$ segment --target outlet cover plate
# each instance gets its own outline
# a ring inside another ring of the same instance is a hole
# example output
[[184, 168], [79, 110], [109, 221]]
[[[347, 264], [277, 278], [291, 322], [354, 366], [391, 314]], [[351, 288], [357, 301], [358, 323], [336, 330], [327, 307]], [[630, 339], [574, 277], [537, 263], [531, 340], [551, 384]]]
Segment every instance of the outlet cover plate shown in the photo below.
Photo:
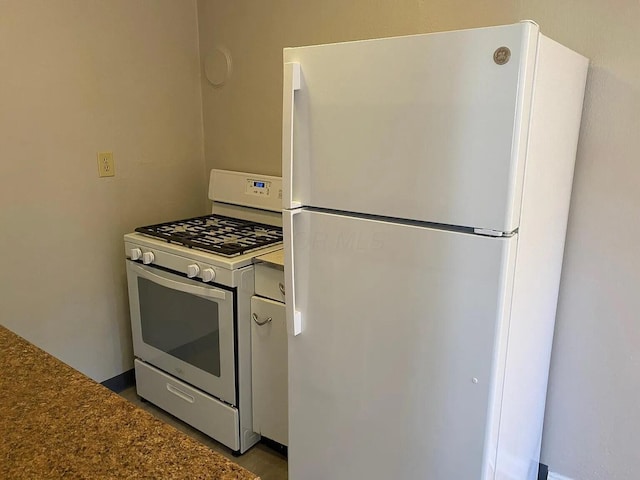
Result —
[[111, 177], [115, 175], [115, 167], [112, 152], [99, 152], [97, 155], [98, 169], [99, 177]]

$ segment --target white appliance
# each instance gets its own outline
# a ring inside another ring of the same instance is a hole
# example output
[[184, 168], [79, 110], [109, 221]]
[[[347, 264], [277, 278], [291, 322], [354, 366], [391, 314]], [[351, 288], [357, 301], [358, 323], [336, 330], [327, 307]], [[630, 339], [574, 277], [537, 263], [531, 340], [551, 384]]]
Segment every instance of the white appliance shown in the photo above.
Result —
[[293, 480], [402, 479], [456, 480], [535, 479], [537, 475], [549, 363], [574, 164], [588, 60], [542, 35], [534, 22], [526, 21], [508, 26], [284, 49], [283, 169], [286, 306], [289, 335], [289, 478]]
[[209, 196], [213, 202], [212, 215], [142, 227], [124, 236], [131, 317], [137, 391], [139, 395], [219, 441], [237, 453], [243, 453], [261, 438], [252, 427], [251, 363], [251, 298], [254, 293], [254, 257], [282, 249], [281, 206], [282, 189], [280, 178], [246, 173], [211, 170]]

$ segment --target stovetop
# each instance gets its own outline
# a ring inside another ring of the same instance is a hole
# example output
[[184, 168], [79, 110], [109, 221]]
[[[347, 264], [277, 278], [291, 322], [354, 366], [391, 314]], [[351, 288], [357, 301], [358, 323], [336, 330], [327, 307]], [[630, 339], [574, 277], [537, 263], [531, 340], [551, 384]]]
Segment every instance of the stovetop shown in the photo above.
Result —
[[136, 228], [135, 231], [150, 236], [188, 247], [213, 253], [227, 257], [232, 257], [282, 242], [283, 238], [282, 229], [279, 227], [213, 214], [205, 216], [192, 218]]

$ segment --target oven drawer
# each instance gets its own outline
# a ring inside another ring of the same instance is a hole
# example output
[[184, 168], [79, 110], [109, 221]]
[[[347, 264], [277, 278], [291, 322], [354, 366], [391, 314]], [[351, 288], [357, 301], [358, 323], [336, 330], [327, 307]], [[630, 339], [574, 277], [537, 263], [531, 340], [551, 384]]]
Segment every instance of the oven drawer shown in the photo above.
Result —
[[206, 394], [178, 380], [156, 368], [137, 359], [134, 361], [137, 391], [140, 396], [213, 438], [214, 438], [236, 452], [240, 449], [239, 440], [239, 422], [237, 410]]
[[284, 275], [284, 271], [282, 266], [269, 263], [258, 263], [255, 267], [255, 293], [257, 295], [281, 302], [285, 302]]

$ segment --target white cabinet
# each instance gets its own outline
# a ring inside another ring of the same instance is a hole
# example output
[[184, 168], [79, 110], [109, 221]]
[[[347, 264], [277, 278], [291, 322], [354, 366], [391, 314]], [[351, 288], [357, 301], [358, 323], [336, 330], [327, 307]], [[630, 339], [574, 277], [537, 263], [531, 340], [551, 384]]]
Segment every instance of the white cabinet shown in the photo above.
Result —
[[[288, 445], [288, 372], [287, 365], [288, 357], [286, 324], [285, 317], [283, 269], [281, 265], [266, 263], [256, 264], [256, 295], [251, 300], [252, 323], [251, 329], [252, 339], [252, 375], [253, 409], [253, 430], [261, 435], [284, 445]], [[263, 298], [261, 294], [272, 298]]]

